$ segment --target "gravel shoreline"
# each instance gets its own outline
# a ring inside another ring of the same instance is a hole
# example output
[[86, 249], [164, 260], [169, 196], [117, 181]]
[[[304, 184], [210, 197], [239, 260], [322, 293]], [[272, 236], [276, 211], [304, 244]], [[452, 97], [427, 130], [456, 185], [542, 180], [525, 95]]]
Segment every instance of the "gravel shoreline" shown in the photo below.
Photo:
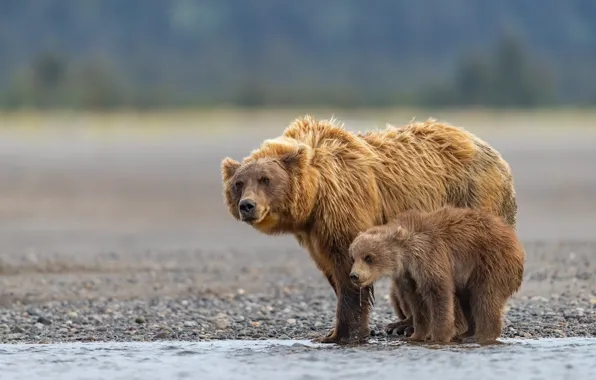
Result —
[[[126, 341], [290, 338], [311, 339], [326, 334], [332, 326], [336, 306], [334, 294], [305, 251], [292, 238], [268, 237], [232, 219], [223, 204], [220, 165], [223, 156], [240, 158], [274, 132], [260, 127], [278, 127], [288, 121], [251, 118], [234, 120], [243, 130], [215, 140], [207, 136], [161, 140], [150, 145], [131, 139], [113, 144], [85, 139], [84, 126], [75, 121], [72, 135], [62, 131], [50, 144], [32, 144], [5, 136], [0, 171], [0, 242], [0, 343], [45, 343], [79, 341]], [[481, 137], [496, 147], [512, 167], [519, 206], [518, 228], [528, 254], [523, 289], [510, 300], [502, 333], [502, 337], [596, 337], [596, 243], [593, 232], [596, 192], [594, 135], [566, 129], [554, 138], [543, 135], [544, 120], [521, 117], [513, 135], [482, 131]], [[395, 319], [389, 303], [387, 281], [376, 287], [376, 305], [369, 325], [382, 335], [383, 325]], [[486, 116], [471, 123], [499, 125], [511, 122]], [[517, 133], [534, 123], [537, 133]]]
[[[1, 140], [0, 180], [0, 343], [45, 343], [79, 341], [123, 341], [292, 338], [309, 340], [328, 333], [334, 318], [335, 296], [306, 253], [292, 238], [268, 237], [232, 219], [223, 204], [220, 167], [223, 156], [241, 158], [264, 139], [272, 136], [287, 120], [252, 115], [224, 122], [241, 127], [235, 133], [215, 138], [206, 135], [182, 136], [146, 143], [135, 138], [109, 142], [87, 138], [84, 121], [64, 121], [74, 127], [62, 130], [45, 144], [16, 139], [11, 131]], [[559, 136], [543, 134], [544, 117], [496, 118], [488, 114], [470, 119], [457, 117], [452, 122], [468, 127], [516, 126], [509, 135], [487, 127], [479, 135], [498, 149], [513, 169], [519, 207], [518, 227], [528, 257], [522, 290], [510, 300], [502, 337], [596, 337], [596, 243], [593, 229], [596, 212], [595, 135], [566, 127]], [[395, 317], [387, 299], [387, 281], [376, 287], [376, 305], [369, 324], [377, 332]], [[346, 125], [362, 130], [375, 126], [372, 122], [352, 123]], [[531, 133], [519, 133], [532, 126], [538, 127]], [[188, 123], [205, 123], [199, 118]]]
[[[137, 285], [146, 289], [144, 296], [102, 296], [119, 287], [126, 287], [134, 273], [132, 268], [112, 274], [110, 281], [101, 281], [79, 273], [78, 284], [95, 283], [96, 293], [57, 301], [52, 298], [64, 293], [66, 288], [78, 285], [64, 281], [64, 275], [43, 278], [47, 292], [46, 299], [26, 302], [17, 298], [0, 308], [0, 343], [54, 343], [58, 342], [182, 340], [189, 341], [232, 339], [312, 339], [325, 334], [332, 325], [335, 307], [335, 297], [304, 252], [295, 250], [268, 252], [260, 251], [258, 261], [251, 252], [216, 256], [223, 260], [213, 261], [213, 252], [178, 253], [185, 258], [177, 260], [175, 255], [153, 256], [157, 268], [166, 256], [170, 261], [170, 270], [177, 274], [169, 280], [194, 285], [181, 292], [180, 287], [172, 288], [164, 278], [159, 279], [163, 288], [171, 292], [153, 293], [154, 276], [136, 278]], [[596, 315], [595, 242], [577, 243], [534, 243], [525, 245], [528, 256], [523, 289], [509, 301], [501, 337], [537, 338], [542, 337], [596, 337]], [[377, 300], [370, 322], [375, 339], [400, 339], [384, 335], [383, 326], [395, 318], [387, 297], [388, 281], [381, 281], [376, 288]], [[218, 276], [207, 276], [203, 265], [208, 258], [212, 263], [208, 270]], [[214, 278], [220, 278], [219, 290], [214, 290]], [[278, 257], [264, 266], [270, 254]], [[195, 276], [192, 267], [200, 271], [201, 276]], [[19, 281], [17, 275], [4, 280]], [[171, 262], [181, 263], [179, 269]], [[230, 280], [226, 288], [226, 275]], [[286, 261], [286, 269], [280, 266]], [[201, 284], [200, 279], [210, 282]]]
[[[3, 310], [0, 319], [0, 343], [44, 343], [104, 341], [141, 341], [174, 340], [193, 341], [235, 339], [313, 339], [327, 332], [332, 323], [333, 298], [323, 296], [307, 297], [300, 294], [289, 294], [278, 298], [262, 295], [238, 295], [231, 298], [204, 297], [178, 299], [163, 297], [147, 300], [122, 301], [101, 299], [96, 301], [52, 302], [36, 306], [21, 306], [8, 310]], [[586, 337], [596, 337], [596, 301], [587, 299], [566, 300], [562, 297], [552, 298], [535, 297], [528, 299], [511, 301], [503, 326], [502, 337], [541, 338]], [[387, 305], [375, 309], [371, 319], [374, 337], [378, 339], [395, 339], [399, 337], [387, 337], [382, 327], [393, 319], [393, 313]]]

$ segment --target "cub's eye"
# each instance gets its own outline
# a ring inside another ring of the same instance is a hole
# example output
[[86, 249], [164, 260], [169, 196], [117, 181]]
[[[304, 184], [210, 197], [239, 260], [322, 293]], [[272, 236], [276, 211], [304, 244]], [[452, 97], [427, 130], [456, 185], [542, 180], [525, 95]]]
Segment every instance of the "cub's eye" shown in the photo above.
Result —
[[364, 261], [369, 264], [373, 263], [372, 262], [372, 257], [369, 255], [368, 255], [364, 257]]
[[241, 181], [236, 181], [234, 186], [235, 186], [236, 189], [238, 189], [242, 188], [243, 184], [243, 182]]
[[265, 177], [261, 177], [259, 180], [260, 183], [264, 185], [270, 184], [269, 183], [269, 178]]

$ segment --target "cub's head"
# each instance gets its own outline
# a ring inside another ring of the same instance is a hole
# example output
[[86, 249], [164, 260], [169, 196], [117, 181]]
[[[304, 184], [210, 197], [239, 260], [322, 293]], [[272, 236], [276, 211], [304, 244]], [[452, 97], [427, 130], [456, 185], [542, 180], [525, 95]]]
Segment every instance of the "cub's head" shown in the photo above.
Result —
[[390, 276], [400, 269], [402, 246], [401, 241], [406, 235], [406, 231], [400, 227], [376, 226], [362, 232], [354, 239], [349, 248], [350, 255], [354, 261], [350, 274], [350, 279], [355, 286], [362, 287], [366, 287], [371, 285], [384, 276]]
[[313, 178], [309, 174], [310, 148], [293, 141], [278, 139], [265, 141], [261, 148], [252, 152], [242, 163], [226, 157], [222, 162], [222, 174], [224, 189], [224, 195], [230, 214], [235, 218], [250, 225], [264, 233], [271, 234], [289, 232], [299, 224], [305, 222], [314, 206], [314, 196]]

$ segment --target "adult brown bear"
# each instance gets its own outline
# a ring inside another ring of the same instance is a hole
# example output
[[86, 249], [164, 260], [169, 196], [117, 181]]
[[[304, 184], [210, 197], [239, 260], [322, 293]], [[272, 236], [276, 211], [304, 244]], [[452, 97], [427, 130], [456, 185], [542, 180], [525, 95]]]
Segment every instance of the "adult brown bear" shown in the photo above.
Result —
[[[435, 120], [411, 123], [402, 127], [389, 126], [384, 130], [353, 134], [333, 121], [319, 120], [306, 116], [294, 121], [279, 137], [267, 140], [240, 163], [228, 157], [221, 162], [225, 201], [231, 215], [265, 234], [292, 233], [325, 275], [337, 296], [335, 328], [318, 341], [328, 343], [349, 343], [363, 340], [369, 335], [368, 316], [374, 297], [373, 286], [363, 292], [350, 281], [349, 276], [353, 261], [348, 252], [349, 246], [358, 233], [372, 226], [385, 223], [399, 213], [409, 209], [428, 211], [447, 205], [487, 209], [515, 227], [517, 208], [512, 176], [508, 165], [496, 150], [467, 131]], [[395, 301], [397, 314], [401, 319], [408, 318]]]

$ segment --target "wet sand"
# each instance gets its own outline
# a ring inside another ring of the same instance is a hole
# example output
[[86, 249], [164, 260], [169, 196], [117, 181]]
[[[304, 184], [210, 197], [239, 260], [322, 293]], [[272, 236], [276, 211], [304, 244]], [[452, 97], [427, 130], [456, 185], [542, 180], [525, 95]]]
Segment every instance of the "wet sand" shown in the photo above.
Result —
[[[303, 250], [289, 237], [267, 237], [231, 219], [222, 200], [219, 163], [226, 154], [240, 160], [264, 138], [278, 134], [289, 119], [265, 120], [255, 116], [235, 131], [218, 133], [187, 132], [166, 137], [128, 135], [116, 140], [92, 137], [74, 128], [48, 133], [44, 138], [4, 131], [0, 140], [0, 287], [0, 343], [87, 341], [116, 341], [240, 339], [309, 339], [326, 333], [331, 326], [335, 305], [334, 294]], [[530, 117], [522, 119], [519, 127], [531, 127], [521, 134], [465, 126], [496, 147], [510, 163], [515, 176], [519, 205], [518, 230], [528, 252], [523, 289], [511, 300], [503, 329], [503, 337], [541, 337], [596, 336], [596, 133], [578, 130], [542, 134]], [[387, 282], [380, 283], [377, 292], [377, 304], [370, 323], [379, 334], [383, 325], [395, 318], [386, 298]], [[371, 123], [345, 121], [348, 129], [366, 129]], [[198, 118], [187, 123], [206, 123]], [[391, 120], [399, 124], [408, 120]]]

